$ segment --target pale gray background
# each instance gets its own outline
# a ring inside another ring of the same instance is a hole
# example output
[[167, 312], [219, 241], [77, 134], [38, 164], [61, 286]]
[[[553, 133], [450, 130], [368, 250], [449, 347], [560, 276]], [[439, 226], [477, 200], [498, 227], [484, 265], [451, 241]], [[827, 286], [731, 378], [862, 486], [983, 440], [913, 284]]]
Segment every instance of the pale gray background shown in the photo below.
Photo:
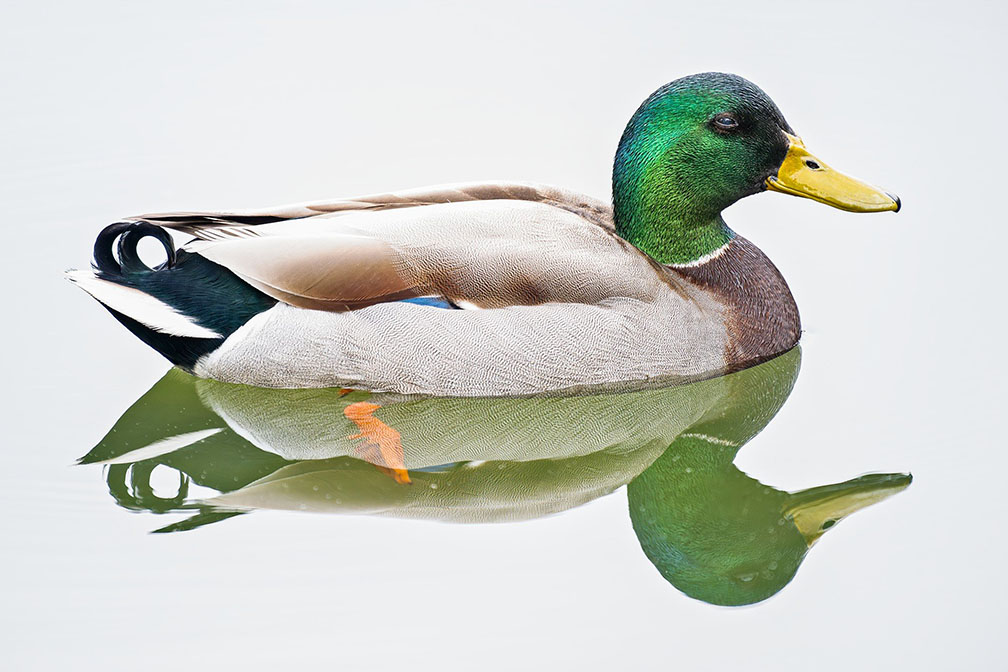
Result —
[[[0, 225], [3, 229], [3, 439], [0, 664], [6, 669], [203, 669], [240, 661], [247, 670], [319, 662], [332, 669], [585, 669], [636, 668], [990, 669], [1004, 664], [1004, 372], [1005, 18], [1004, 3], [756, 2], [720, 1], [687, 3], [338, 3], [334, 2], [4, 3], [0, 16]], [[856, 216], [775, 194], [751, 198], [730, 209], [726, 219], [777, 262], [796, 295], [805, 325], [803, 370], [791, 399], [773, 424], [741, 453], [740, 467], [776, 487], [800, 488], [874, 471], [912, 470], [916, 480], [908, 491], [843, 523], [814, 549], [793, 583], [764, 605], [731, 611], [690, 600], [667, 585], [643, 556], [630, 526], [623, 491], [566, 514], [530, 523], [483, 527], [259, 512], [191, 534], [147, 536], [166, 519], [129, 514], [113, 505], [98, 468], [70, 467], [168, 367], [83, 294], [59, 278], [65, 267], [86, 265], [95, 232], [120, 216], [147, 211], [258, 206], [470, 179], [532, 179], [608, 196], [612, 154], [627, 118], [650, 91], [679, 75], [714, 69], [738, 72], [765, 88], [814, 152], [833, 165], [898, 192], [905, 205], [900, 215]]]

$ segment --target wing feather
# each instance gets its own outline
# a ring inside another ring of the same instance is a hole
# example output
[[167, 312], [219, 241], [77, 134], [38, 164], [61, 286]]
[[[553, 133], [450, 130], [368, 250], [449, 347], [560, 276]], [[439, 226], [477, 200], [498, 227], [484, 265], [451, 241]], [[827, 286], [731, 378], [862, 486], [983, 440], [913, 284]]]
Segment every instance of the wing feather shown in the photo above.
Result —
[[384, 241], [370, 237], [346, 234], [327, 234], [243, 238], [203, 243], [193, 251], [229, 269], [244, 280], [269, 296], [298, 307], [332, 311], [351, 310], [386, 301], [423, 296], [425, 289], [397, 270], [397, 254]]
[[334, 311], [353, 310], [377, 303], [437, 295], [455, 303], [490, 308], [558, 302], [593, 303], [616, 296], [648, 300], [668, 279], [664, 273], [655, 273], [653, 262], [613, 233], [611, 208], [599, 200], [550, 187], [515, 183], [480, 183], [444, 186], [254, 211], [227, 213], [172, 213], [134, 218], [193, 234], [197, 239], [185, 247], [225, 267], [266, 294], [297, 307]]
[[[608, 230], [613, 231], [611, 206], [606, 202], [575, 192], [545, 185], [504, 182], [483, 182], [441, 185], [327, 201], [292, 204], [254, 210], [154, 213], [136, 216], [128, 219], [146, 221], [184, 232], [203, 239], [232, 235], [255, 235], [248, 232], [261, 225], [334, 214], [485, 200], [517, 200], [543, 202], [579, 215], [588, 221]], [[225, 234], [220, 229], [234, 229]]]

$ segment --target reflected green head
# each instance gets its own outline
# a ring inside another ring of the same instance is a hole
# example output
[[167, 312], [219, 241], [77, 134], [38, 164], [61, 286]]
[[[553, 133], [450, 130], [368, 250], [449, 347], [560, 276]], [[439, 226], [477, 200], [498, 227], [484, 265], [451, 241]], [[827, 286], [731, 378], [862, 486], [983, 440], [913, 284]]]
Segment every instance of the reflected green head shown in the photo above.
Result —
[[683, 435], [655, 462], [628, 485], [628, 500], [634, 529], [646, 555], [670, 583], [689, 596], [713, 604], [731, 606], [751, 604], [769, 598], [791, 581], [810, 547], [838, 521], [855, 512], [883, 500], [908, 487], [912, 479], [908, 474], [868, 474], [851, 480], [789, 493], [767, 486], [739, 471], [731, 462], [736, 452], [719, 438], [703, 435]]
[[[730, 606], [750, 604], [764, 600], [778, 592], [792, 579], [810, 547], [792, 520], [784, 515], [787, 494], [761, 484], [730, 465], [706, 467], [678, 465], [662, 457], [668, 465], [656, 471], [648, 470], [628, 486], [630, 513], [634, 528], [645, 554], [671, 584], [689, 596], [711, 604]], [[679, 440], [669, 451], [682, 448]]]

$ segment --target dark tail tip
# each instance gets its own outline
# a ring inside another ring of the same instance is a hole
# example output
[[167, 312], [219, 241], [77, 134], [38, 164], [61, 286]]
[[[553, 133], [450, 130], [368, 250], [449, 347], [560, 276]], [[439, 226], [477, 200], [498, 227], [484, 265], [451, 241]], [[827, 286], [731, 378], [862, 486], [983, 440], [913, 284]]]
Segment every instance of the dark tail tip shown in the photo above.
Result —
[[[147, 222], [139, 221], [123, 221], [114, 223], [104, 228], [97, 236], [94, 247], [94, 265], [103, 274], [110, 276], [121, 276], [125, 273], [148, 272], [159, 269], [172, 267], [176, 263], [177, 255], [173, 240], [168, 232], [162, 228]], [[154, 237], [161, 243], [166, 254], [166, 262], [155, 269], [148, 267], [140, 258], [137, 252], [137, 245], [146, 236]], [[115, 244], [118, 254], [112, 251]]]

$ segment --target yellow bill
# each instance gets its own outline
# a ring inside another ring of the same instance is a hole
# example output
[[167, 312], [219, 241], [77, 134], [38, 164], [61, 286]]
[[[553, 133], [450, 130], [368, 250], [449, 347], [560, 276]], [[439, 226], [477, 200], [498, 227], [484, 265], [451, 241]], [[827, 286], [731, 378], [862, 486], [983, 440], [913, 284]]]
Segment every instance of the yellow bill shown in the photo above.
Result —
[[912, 478], [909, 474], [868, 474], [846, 482], [817, 487], [793, 493], [783, 513], [792, 520], [810, 547], [829, 529], [837, 522], [850, 514], [883, 500], [903, 490], [910, 485]]
[[899, 198], [878, 188], [836, 171], [807, 151], [802, 140], [794, 135], [786, 134], [790, 142], [789, 150], [776, 175], [769, 177], [766, 182], [768, 189], [821, 202], [846, 211], [863, 213], [889, 211], [898, 212], [901, 206]]

